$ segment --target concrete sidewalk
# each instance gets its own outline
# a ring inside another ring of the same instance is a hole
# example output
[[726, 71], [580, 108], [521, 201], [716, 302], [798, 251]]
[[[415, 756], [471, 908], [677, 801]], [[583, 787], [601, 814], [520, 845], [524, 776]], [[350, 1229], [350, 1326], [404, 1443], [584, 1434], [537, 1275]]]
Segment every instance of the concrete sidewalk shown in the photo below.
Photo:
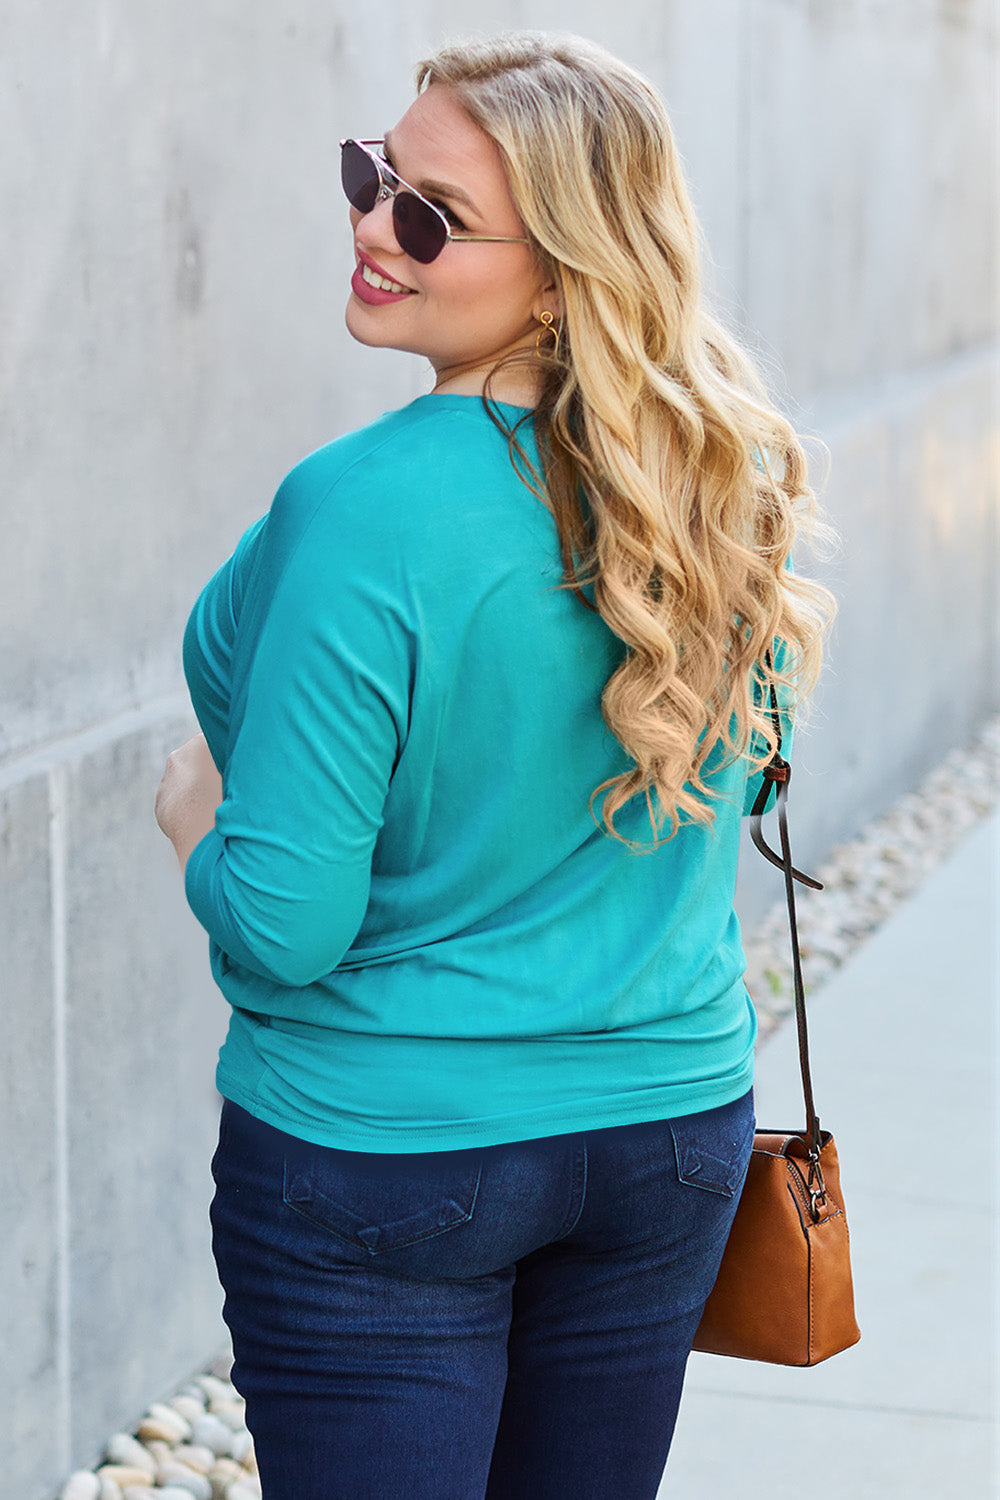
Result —
[[[984, 821], [818, 994], [809, 1012], [815, 1098], [821, 1121], [836, 1136], [850, 1228], [860, 1344], [813, 1369], [788, 1369], [694, 1354], [660, 1500], [819, 1500], [991, 1500], [1000, 1493], [997, 1416], [997, 909], [1000, 814]], [[782, 1129], [803, 1123], [793, 1022], [763, 1044], [758, 1062], [757, 1113], [760, 1124]]]

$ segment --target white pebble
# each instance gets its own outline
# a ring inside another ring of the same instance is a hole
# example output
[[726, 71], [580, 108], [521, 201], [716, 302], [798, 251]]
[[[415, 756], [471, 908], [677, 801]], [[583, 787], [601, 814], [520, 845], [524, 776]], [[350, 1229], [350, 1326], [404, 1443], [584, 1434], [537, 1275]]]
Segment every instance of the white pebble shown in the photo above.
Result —
[[156, 1464], [154, 1458], [137, 1439], [130, 1435], [120, 1432], [115, 1434], [109, 1439], [105, 1451], [107, 1459], [110, 1463], [141, 1470], [151, 1478], [155, 1476]]
[[226, 1492], [225, 1500], [261, 1500], [261, 1490], [253, 1485], [249, 1480], [240, 1480], [233, 1483]]
[[190, 1427], [184, 1434], [178, 1434], [170, 1425], [149, 1416], [143, 1418], [138, 1427], [138, 1434], [139, 1438], [155, 1456], [155, 1451], [151, 1445], [156, 1443], [162, 1446], [171, 1446], [175, 1443], [190, 1435]]
[[131, 1465], [110, 1464], [99, 1467], [98, 1476], [103, 1480], [113, 1480], [122, 1490], [128, 1486], [145, 1485], [151, 1476], [146, 1470]]
[[180, 1485], [167, 1485], [155, 1490], [156, 1500], [191, 1500], [192, 1490]]
[[123, 1491], [123, 1500], [158, 1500], [159, 1491], [152, 1486], [140, 1485], [127, 1485]]
[[252, 1435], [244, 1428], [240, 1431], [233, 1434], [233, 1458], [242, 1465], [252, 1451], [253, 1447]]
[[216, 1461], [209, 1473], [209, 1478], [214, 1481], [224, 1479], [228, 1481], [243, 1477], [242, 1466], [230, 1457], [223, 1457]]
[[179, 1395], [197, 1401], [202, 1411], [206, 1404], [206, 1399], [205, 1394], [200, 1385], [193, 1381], [182, 1388]]
[[114, 1479], [108, 1477], [100, 1478], [100, 1488], [98, 1500], [123, 1500], [123, 1496], [122, 1489]]
[[200, 1386], [208, 1401], [215, 1399], [225, 1401], [233, 1400], [235, 1393], [235, 1389], [229, 1381], [224, 1381], [212, 1375], [197, 1376], [196, 1384]]
[[191, 1394], [181, 1394], [173, 1398], [169, 1404], [176, 1413], [189, 1424], [205, 1412], [205, 1404], [200, 1391], [197, 1397]]
[[209, 1410], [210, 1414], [216, 1416], [234, 1432], [245, 1429], [245, 1403], [241, 1400], [214, 1400], [210, 1403]]
[[99, 1500], [101, 1483], [96, 1473], [88, 1471], [76, 1471], [66, 1482], [61, 1493], [61, 1500]]
[[[187, 1440], [191, 1435], [191, 1423], [175, 1410], [161, 1403], [152, 1403], [139, 1428], [140, 1437], [161, 1437], [166, 1441], [175, 1443]], [[147, 1427], [155, 1430], [145, 1431]]]
[[182, 1491], [186, 1497], [194, 1497], [194, 1500], [211, 1500], [211, 1483], [205, 1474], [199, 1473], [178, 1462], [163, 1463], [158, 1472], [158, 1482], [163, 1487]]
[[226, 1500], [230, 1486], [235, 1482], [246, 1477], [245, 1471], [231, 1459], [220, 1459], [213, 1467], [208, 1476], [211, 1482], [212, 1494], [212, 1500]]
[[175, 1448], [173, 1452], [173, 1458], [199, 1473], [206, 1475], [217, 1457], [211, 1448], [197, 1444], [183, 1444]]
[[197, 1419], [192, 1425], [192, 1437], [195, 1443], [210, 1449], [216, 1457], [232, 1455], [232, 1430], [217, 1417], [207, 1413]]

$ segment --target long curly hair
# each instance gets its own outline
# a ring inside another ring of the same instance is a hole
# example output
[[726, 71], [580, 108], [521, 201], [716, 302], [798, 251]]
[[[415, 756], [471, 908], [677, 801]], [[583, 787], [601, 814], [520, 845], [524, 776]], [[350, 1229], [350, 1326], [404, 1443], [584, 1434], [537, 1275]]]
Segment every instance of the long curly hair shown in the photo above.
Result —
[[[792, 427], [770, 401], [750, 359], [702, 304], [698, 228], [664, 106], [648, 80], [594, 44], [573, 36], [521, 32], [446, 46], [417, 67], [417, 87], [445, 84], [500, 150], [514, 201], [541, 266], [558, 288], [562, 308], [558, 343], [542, 360], [541, 397], [533, 418], [543, 471], [537, 488], [558, 523], [566, 585], [598, 611], [627, 651], [602, 692], [602, 715], [633, 764], [593, 790], [605, 831], [620, 839], [614, 816], [637, 794], [645, 797], [654, 839], [651, 848], [687, 821], [714, 821], [712, 771], [722, 762], [747, 757], [749, 773], [769, 760], [776, 741], [767, 702], [772, 681], [788, 709], [803, 699], [818, 678], [823, 633], [835, 610], [829, 591], [788, 569], [796, 534], [818, 520], [804, 450]], [[513, 448], [524, 458], [514, 429], [507, 430]]]

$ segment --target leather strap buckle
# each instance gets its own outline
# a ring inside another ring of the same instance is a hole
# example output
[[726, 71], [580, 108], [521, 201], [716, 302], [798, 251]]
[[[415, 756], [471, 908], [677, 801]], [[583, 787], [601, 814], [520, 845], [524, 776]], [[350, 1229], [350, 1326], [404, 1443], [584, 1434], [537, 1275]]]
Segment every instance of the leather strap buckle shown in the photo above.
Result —
[[818, 1222], [821, 1208], [826, 1206], [827, 1200], [827, 1191], [818, 1154], [810, 1153], [807, 1186], [810, 1203], [810, 1213], [814, 1222]]

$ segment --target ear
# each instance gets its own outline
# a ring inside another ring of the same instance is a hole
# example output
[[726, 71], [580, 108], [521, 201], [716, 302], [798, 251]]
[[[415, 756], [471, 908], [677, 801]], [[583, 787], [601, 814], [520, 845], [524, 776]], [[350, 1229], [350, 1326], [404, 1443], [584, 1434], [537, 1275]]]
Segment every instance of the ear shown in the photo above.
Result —
[[562, 323], [562, 298], [559, 294], [558, 287], [547, 287], [537, 298], [532, 306], [531, 314], [537, 324], [541, 319], [542, 312], [550, 312], [557, 323]]
[[552, 314], [557, 323], [561, 323], [564, 312], [563, 301], [560, 288], [555, 281], [550, 281], [542, 287], [532, 306], [532, 314], [535, 320], [539, 321], [542, 313], [547, 311]]

